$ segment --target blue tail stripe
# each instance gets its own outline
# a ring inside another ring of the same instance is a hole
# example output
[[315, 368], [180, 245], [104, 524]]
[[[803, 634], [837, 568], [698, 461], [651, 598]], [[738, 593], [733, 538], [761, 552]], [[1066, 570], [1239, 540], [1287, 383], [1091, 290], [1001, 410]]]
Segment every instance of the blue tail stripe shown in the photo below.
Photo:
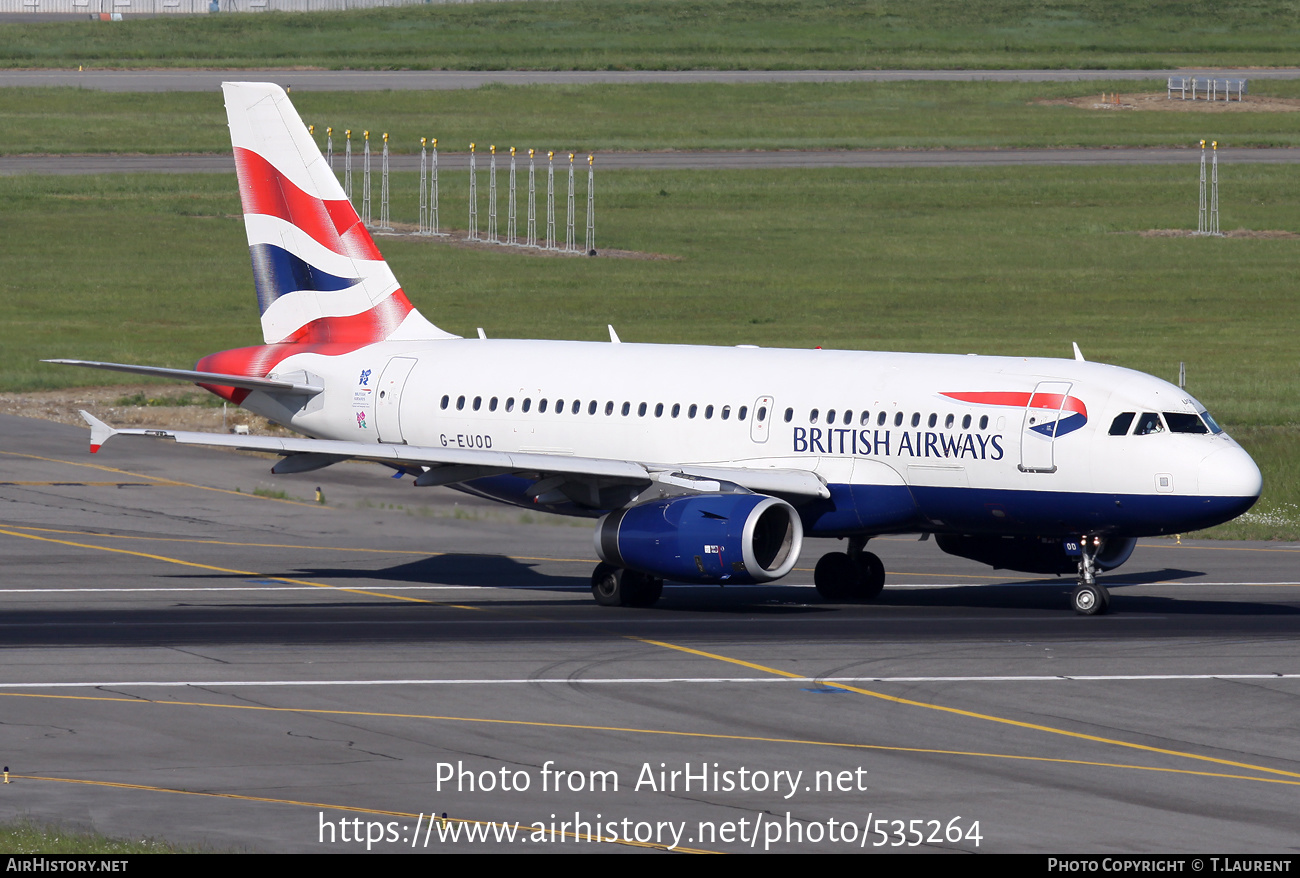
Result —
[[297, 291], [314, 291], [323, 292], [343, 290], [360, 283], [361, 278], [344, 278], [327, 273], [280, 247], [266, 243], [250, 244], [250, 253], [257, 296], [261, 313], [265, 313], [270, 304], [280, 296]]

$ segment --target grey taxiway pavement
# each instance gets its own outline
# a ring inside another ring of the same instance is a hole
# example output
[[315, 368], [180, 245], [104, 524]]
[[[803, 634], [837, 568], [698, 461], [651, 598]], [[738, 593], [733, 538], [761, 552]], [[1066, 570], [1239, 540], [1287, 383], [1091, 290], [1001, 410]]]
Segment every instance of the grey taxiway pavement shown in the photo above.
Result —
[[[669, 587], [655, 609], [600, 609], [590, 600], [591, 530], [387, 478], [381, 468], [346, 464], [303, 476], [271, 477], [266, 459], [122, 437], [89, 456], [86, 430], [0, 416], [0, 705], [0, 752], [14, 782], [0, 788], [7, 813], [107, 832], [262, 851], [362, 851], [458, 850], [637, 851], [638, 845], [721, 851], [1294, 852], [1300, 681], [1300, 545], [1145, 540], [1127, 566], [1108, 575], [1113, 615], [1083, 619], [1068, 610], [1069, 581], [1006, 574], [944, 555], [931, 543], [901, 537], [876, 540], [892, 586], [872, 605], [820, 603], [808, 568], [833, 543], [813, 543], [789, 581], [766, 588]], [[450, 818], [429, 828], [431, 810]]]
[[225, 81], [268, 81], [292, 88], [323, 91], [414, 90], [472, 89], [491, 84], [525, 85], [530, 84], [747, 83], [953, 81], [1041, 82], [1046, 81], [1159, 81], [1171, 76], [1215, 75], [1264, 79], [1300, 79], [1300, 68], [1125, 70], [832, 70], [536, 71], [522, 70], [476, 71], [434, 70], [427, 71], [289, 70], [281, 68], [198, 70], [170, 69], [104, 70], [37, 69], [0, 71], [0, 87], [70, 86], [109, 91], [157, 92], [162, 91], [214, 91]]
[[[217, 91], [224, 80], [272, 81], [302, 91], [434, 90], [469, 89], [491, 84], [570, 84], [830, 82], [952, 81], [1161, 81], [1171, 75], [1239, 75], [1257, 79], [1300, 79], [1300, 68], [1233, 70], [1073, 70], [639, 71], [359, 71], [287, 70], [274, 68], [233, 70], [0, 70], [0, 87], [72, 86], [96, 90], [130, 92]], [[949, 166], [1162, 164], [1199, 161], [1199, 150], [1158, 148], [1086, 148], [1078, 149], [700, 151], [600, 153], [600, 168], [681, 169], [851, 167], [942, 167]], [[0, 157], [0, 175], [51, 174], [233, 172], [233, 159], [217, 155], [46, 155]], [[1230, 163], [1294, 163], [1300, 161], [1300, 148], [1220, 149], [1221, 160]], [[444, 169], [467, 169], [468, 155], [444, 151], [439, 160]], [[391, 163], [394, 170], [418, 170], [416, 155], [394, 155]]]

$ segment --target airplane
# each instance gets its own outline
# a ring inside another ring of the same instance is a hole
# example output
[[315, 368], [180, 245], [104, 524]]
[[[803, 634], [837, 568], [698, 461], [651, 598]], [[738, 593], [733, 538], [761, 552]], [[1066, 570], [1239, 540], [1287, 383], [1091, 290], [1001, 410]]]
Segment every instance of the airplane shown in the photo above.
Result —
[[187, 380], [299, 434], [291, 438], [111, 427], [88, 414], [92, 453], [117, 434], [166, 438], [179, 443], [273, 452], [273, 474], [305, 473], [349, 459], [379, 462], [420, 487], [443, 485], [504, 503], [596, 519], [592, 596], [601, 605], [646, 607], [659, 600], [665, 580], [723, 585], [773, 582], [792, 572], [807, 536], [845, 538], [848, 551], [826, 553], [815, 566], [815, 588], [826, 601], [871, 601], [886, 583], [884, 565], [866, 545], [883, 534], [931, 534], [942, 551], [1015, 572], [1077, 575], [1071, 606], [1082, 615], [1106, 613], [1111, 597], [1096, 576], [1128, 561], [1138, 537], [1194, 531], [1233, 519], [1257, 502], [1263, 481], [1253, 460], [1187, 391], [1147, 374], [1085, 360], [1075, 344], [1073, 359], [622, 343], [611, 325], [609, 342], [464, 338], [437, 328], [411, 305], [284, 91], [271, 83], [224, 83], [223, 87], [265, 343], [211, 354], [189, 370], [76, 360], [53, 362]]

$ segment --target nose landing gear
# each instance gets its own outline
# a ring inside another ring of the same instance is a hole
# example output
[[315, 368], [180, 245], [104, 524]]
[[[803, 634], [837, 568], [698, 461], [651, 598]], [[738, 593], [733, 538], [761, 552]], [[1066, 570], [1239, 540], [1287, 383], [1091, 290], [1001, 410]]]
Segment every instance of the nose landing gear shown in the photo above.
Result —
[[1072, 595], [1072, 605], [1076, 613], [1087, 616], [1104, 614], [1108, 611], [1110, 598], [1108, 590], [1096, 582], [1096, 559], [1102, 548], [1103, 542], [1101, 536], [1084, 536], [1080, 541], [1079, 583]]

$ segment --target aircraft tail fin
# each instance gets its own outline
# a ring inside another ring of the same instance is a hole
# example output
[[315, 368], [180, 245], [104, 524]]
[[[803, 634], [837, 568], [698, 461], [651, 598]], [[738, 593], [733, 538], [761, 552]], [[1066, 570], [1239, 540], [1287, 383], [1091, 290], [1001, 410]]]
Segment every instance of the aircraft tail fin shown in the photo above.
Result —
[[285, 92], [275, 84], [227, 82], [223, 89], [265, 343], [342, 342], [363, 344], [386, 340], [455, 338], [422, 317], [406, 297]]

